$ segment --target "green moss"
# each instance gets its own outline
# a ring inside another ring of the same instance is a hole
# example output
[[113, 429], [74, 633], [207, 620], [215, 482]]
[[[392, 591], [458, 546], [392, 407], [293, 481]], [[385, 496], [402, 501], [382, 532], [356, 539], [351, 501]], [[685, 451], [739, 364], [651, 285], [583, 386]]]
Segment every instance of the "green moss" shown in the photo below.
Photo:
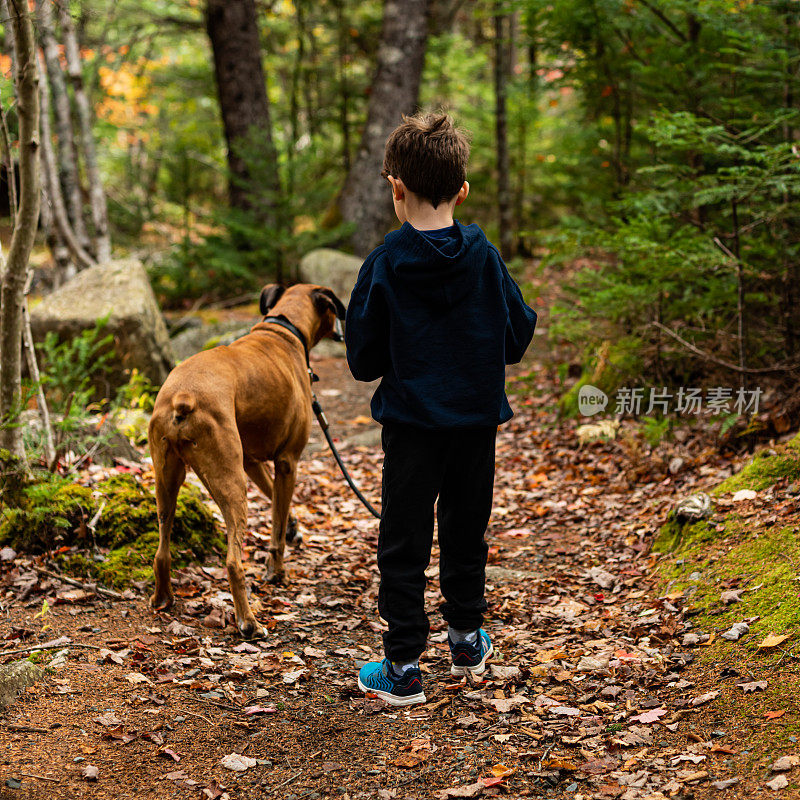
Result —
[[[747, 656], [769, 659], [771, 654], [758, 652], [757, 644], [770, 633], [794, 633], [800, 629], [800, 597], [796, 580], [797, 566], [800, 562], [800, 545], [793, 527], [754, 529], [736, 515], [732, 514], [716, 525], [699, 523], [689, 528], [694, 535], [682, 541], [671, 555], [660, 563], [659, 569], [664, 591], [685, 591], [694, 612], [693, 623], [697, 629], [723, 631], [744, 618], [759, 617], [751, 626], [751, 634], [736, 644], [719, 639], [712, 647], [701, 651], [709, 658], [723, 658], [734, 646], [737, 658]], [[731, 588], [742, 589], [742, 602], [726, 605], [720, 599], [721, 592]], [[699, 579], [690, 577], [699, 572]]]
[[672, 510], [668, 515], [666, 523], [661, 527], [652, 547], [653, 551], [662, 553], [675, 551], [690, 544], [706, 542], [715, 535], [714, 528], [705, 520], [701, 520], [694, 523], [678, 519]]
[[792, 481], [800, 478], [800, 433], [790, 441], [773, 449], [764, 450], [756, 454], [752, 460], [738, 473], [725, 480], [711, 492], [718, 495], [743, 489], [750, 489], [756, 491], [768, 488], [782, 479], [787, 478]]
[[[64, 569], [81, 577], [89, 577], [111, 586], [122, 587], [132, 582], [151, 579], [153, 559], [158, 542], [158, 521], [155, 497], [130, 475], [118, 475], [100, 482], [91, 489], [54, 476], [26, 486], [21, 507], [4, 510], [0, 523], [0, 544], [9, 544], [16, 549], [31, 552], [71, 547], [58, 558]], [[179, 495], [172, 535], [173, 552], [179, 564], [194, 560], [203, 561], [215, 551], [223, 551], [224, 541], [212, 514], [196, 487], [184, 486]], [[85, 525], [105, 502], [93, 536]], [[91, 547], [107, 550], [97, 560], [85, 551]]]
[[[559, 401], [559, 409], [562, 415], [573, 417], [579, 415], [578, 396], [581, 387], [588, 384], [600, 389], [610, 397], [617, 389], [634, 376], [641, 374], [641, 363], [642, 341], [634, 337], [624, 337], [614, 342], [604, 342], [597, 352], [591, 356], [579, 379]], [[609, 399], [609, 404], [613, 407], [613, 403]]]

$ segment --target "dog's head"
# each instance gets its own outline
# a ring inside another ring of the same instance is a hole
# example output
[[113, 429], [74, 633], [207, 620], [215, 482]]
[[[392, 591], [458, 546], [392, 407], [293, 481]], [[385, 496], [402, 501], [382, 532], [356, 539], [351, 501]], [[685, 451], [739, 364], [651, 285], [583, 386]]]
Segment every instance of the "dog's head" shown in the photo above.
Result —
[[311, 346], [327, 335], [335, 341], [343, 341], [342, 322], [345, 318], [346, 312], [345, 306], [331, 288], [307, 284], [297, 284], [287, 289], [279, 284], [269, 284], [262, 289], [260, 300], [260, 311], [264, 315], [284, 313], [293, 324], [298, 324], [301, 320], [295, 319], [291, 309], [302, 303], [307, 304], [309, 300], [320, 321], [309, 332]]

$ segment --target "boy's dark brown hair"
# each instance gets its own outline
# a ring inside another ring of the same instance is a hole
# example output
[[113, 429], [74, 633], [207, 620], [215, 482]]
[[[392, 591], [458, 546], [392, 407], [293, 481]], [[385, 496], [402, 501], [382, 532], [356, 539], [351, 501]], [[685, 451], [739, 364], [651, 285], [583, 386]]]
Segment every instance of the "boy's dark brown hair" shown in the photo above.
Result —
[[470, 148], [466, 134], [455, 126], [448, 114], [425, 113], [403, 118], [403, 123], [390, 134], [386, 144], [382, 176], [400, 178], [408, 190], [430, 202], [435, 209], [440, 202], [452, 199], [459, 191], [466, 178], [466, 169]]

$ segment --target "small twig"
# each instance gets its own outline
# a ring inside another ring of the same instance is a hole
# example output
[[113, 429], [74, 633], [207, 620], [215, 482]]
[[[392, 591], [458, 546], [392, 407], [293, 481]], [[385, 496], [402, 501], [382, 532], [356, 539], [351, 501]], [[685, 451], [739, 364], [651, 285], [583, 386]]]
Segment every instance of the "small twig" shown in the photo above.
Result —
[[126, 599], [123, 595], [117, 592], [98, 585], [86, 584], [63, 575], [32, 565], [32, 569], [38, 573], [55, 579], [86, 591], [93, 591], [98, 594], [113, 599], [122, 600]]
[[53, 645], [34, 645], [10, 651], [0, 651], [0, 657], [20, 654], [33, 651], [56, 650], [74, 648], [82, 648], [99, 650], [106, 649], [100, 646], [84, 643], [77, 643], [72, 642]]
[[61, 783], [60, 779], [53, 778], [45, 776], [27, 773], [18, 773], [22, 776], [56, 783]]
[[19, 732], [44, 733], [50, 733], [51, 729], [14, 723], [11, 723], [6, 726], [8, 730]]
[[297, 772], [297, 773], [273, 788], [273, 791], [283, 787], [283, 786], [287, 785], [295, 780], [302, 775], [302, 771]]
[[651, 325], [666, 333], [687, 349], [702, 359], [738, 373], [747, 374], [769, 374], [785, 372], [791, 372], [800, 368], [800, 361], [791, 362], [787, 364], [781, 364], [765, 368], [749, 368], [740, 366], [716, 357], [709, 353], [700, 349], [680, 336], [670, 328], [657, 321], [651, 321]]
[[200, 714], [194, 712], [184, 711], [183, 710], [182, 714], [199, 718], [204, 721], [208, 724], [215, 727], [217, 723], [213, 722], [206, 717]]

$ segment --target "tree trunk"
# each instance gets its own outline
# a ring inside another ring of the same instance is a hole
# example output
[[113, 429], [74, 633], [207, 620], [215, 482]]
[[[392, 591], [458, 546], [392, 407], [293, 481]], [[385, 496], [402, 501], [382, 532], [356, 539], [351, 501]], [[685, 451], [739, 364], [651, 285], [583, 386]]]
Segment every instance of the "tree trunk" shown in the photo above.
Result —
[[69, 79], [72, 85], [79, 125], [81, 145], [89, 188], [90, 203], [94, 232], [94, 244], [96, 260], [101, 263], [111, 259], [111, 245], [106, 200], [97, 160], [95, 143], [92, 128], [92, 113], [88, 97], [84, 88], [81, 59], [77, 37], [74, 28], [68, 0], [63, 0], [60, 9], [60, 18]]
[[513, 254], [513, 231], [508, 138], [507, 109], [506, 99], [509, 68], [508, 15], [497, 13], [494, 18], [495, 34], [494, 45], [495, 55], [494, 64], [496, 144], [497, 178], [497, 194], [498, 200], [500, 252], [504, 259], [510, 259]]
[[[40, 123], [44, 189], [50, 204], [55, 230], [60, 240], [68, 250], [76, 266], [81, 269], [88, 267], [97, 262], [84, 250], [72, 228], [62, 194], [55, 154], [52, 145], [50, 122], [50, 89], [43, 59], [39, 54], [39, 83], [41, 108]], [[57, 254], [53, 254], [58, 262]], [[63, 276], [68, 279], [71, 275]]]
[[273, 227], [277, 225], [280, 184], [277, 166], [277, 153], [272, 137], [269, 107], [261, 58], [261, 52], [254, 0], [206, 0], [206, 27], [212, 46], [219, 101], [228, 151], [227, 157], [230, 174], [229, 187], [230, 203], [232, 207], [245, 210], [253, 210], [251, 178], [247, 161], [240, 152], [240, 147], [251, 135], [256, 135], [262, 144], [265, 163], [272, 165], [268, 173], [266, 190], [271, 196], [268, 208], [256, 210], [263, 213], [265, 223]]
[[[59, 47], [54, 32], [52, 13], [52, 0], [36, 0], [39, 35], [46, 64], [46, 75], [49, 80], [53, 101], [54, 115], [58, 146], [58, 172], [67, 204], [70, 222], [80, 246], [85, 250], [90, 245], [84, 221], [71, 111], [66, 82], [59, 58]], [[44, 79], [40, 73], [40, 82]]]
[[390, 189], [380, 176], [386, 140], [393, 129], [402, 122], [402, 114], [411, 114], [416, 110], [427, 41], [427, 14], [428, 0], [385, 0], [382, 31], [378, 49], [376, 73], [372, 82], [366, 122], [358, 151], [346, 180], [339, 204], [343, 220], [356, 224], [351, 243], [357, 255], [364, 256], [381, 241], [391, 223], [392, 209]]
[[39, 133], [39, 99], [37, 87], [38, 77], [33, 26], [27, 0], [8, 0], [7, 7], [15, 42], [17, 70], [16, 89], [19, 131], [20, 200], [7, 260], [3, 273], [0, 302], [0, 445], [24, 459], [21, 430], [13, 416], [21, 401], [21, 354], [24, 293], [30, 254], [36, 234], [40, 200], [38, 137]]

